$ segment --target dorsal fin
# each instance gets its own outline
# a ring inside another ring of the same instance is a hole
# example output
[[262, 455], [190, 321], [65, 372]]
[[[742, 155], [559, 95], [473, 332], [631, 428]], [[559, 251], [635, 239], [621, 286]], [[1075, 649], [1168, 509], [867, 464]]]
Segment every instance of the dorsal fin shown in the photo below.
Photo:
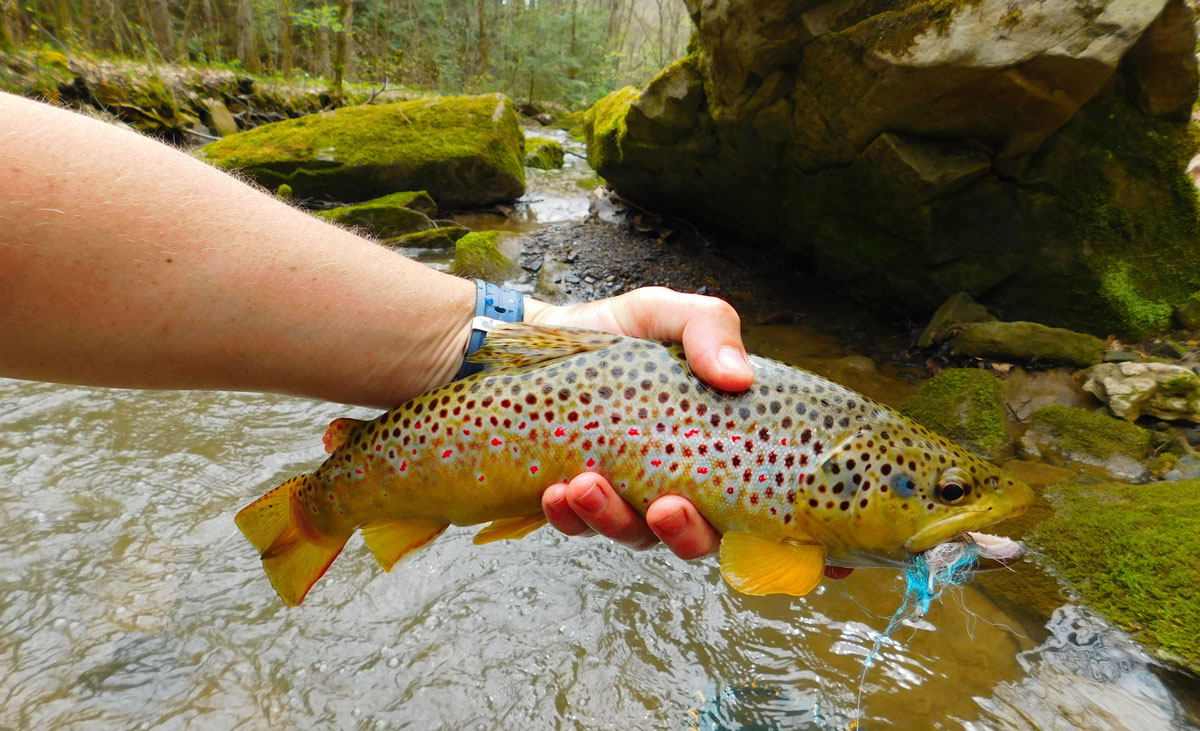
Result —
[[358, 427], [365, 423], [365, 421], [351, 418], [339, 418], [331, 421], [323, 436], [323, 445], [327, 453], [332, 453], [348, 441], [350, 434]]
[[486, 370], [527, 366], [579, 353], [608, 347], [620, 341], [623, 336], [587, 329], [519, 323], [505, 323], [488, 333], [482, 347], [467, 358], [470, 362], [482, 364]]

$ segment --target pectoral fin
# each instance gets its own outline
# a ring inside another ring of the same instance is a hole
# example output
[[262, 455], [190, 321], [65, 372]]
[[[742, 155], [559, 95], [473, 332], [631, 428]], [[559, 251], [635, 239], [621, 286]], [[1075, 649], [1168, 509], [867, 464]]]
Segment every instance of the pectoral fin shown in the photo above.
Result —
[[540, 512], [531, 516], [496, 520], [476, 534], [473, 540], [474, 544], [479, 545], [499, 540], [508, 539], [514, 540], [522, 538], [548, 523], [544, 514]]
[[825, 552], [819, 544], [796, 544], [765, 539], [749, 533], [732, 531], [724, 534], [720, 546], [720, 571], [729, 585], [740, 592], [752, 595], [779, 594], [803, 596], [817, 586], [823, 576]]
[[390, 572], [399, 559], [429, 543], [440, 535], [449, 525], [445, 522], [422, 520], [400, 520], [389, 518], [381, 518], [366, 523], [362, 528], [362, 534], [365, 542], [380, 565], [386, 572]]

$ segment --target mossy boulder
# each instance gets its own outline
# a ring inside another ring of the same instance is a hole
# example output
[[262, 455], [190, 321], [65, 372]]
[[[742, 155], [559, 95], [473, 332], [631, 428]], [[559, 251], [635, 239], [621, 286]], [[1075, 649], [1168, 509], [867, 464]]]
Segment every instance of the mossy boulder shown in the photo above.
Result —
[[512, 233], [501, 231], [481, 231], [469, 233], [455, 242], [455, 256], [452, 268], [453, 272], [463, 276], [497, 282], [503, 281], [517, 272], [518, 268], [516, 261], [519, 251]]
[[1168, 420], [1182, 420], [1200, 423], [1200, 375], [1189, 368], [1173, 364], [1127, 362], [1099, 364], [1080, 374], [1084, 389], [1106, 403], [1115, 415], [1132, 422], [1144, 414]]
[[1196, 292], [1191, 295], [1175, 309], [1174, 315], [1176, 324], [1180, 327], [1189, 330], [1200, 330], [1200, 292]]
[[918, 391], [903, 402], [899, 408], [902, 413], [990, 460], [999, 460], [1011, 453], [1012, 441], [998, 381], [990, 372], [977, 369], [948, 369], [939, 373], [920, 387]]
[[427, 99], [390, 104], [345, 107], [272, 124], [226, 137], [202, 148], [202, 157], [221, 168], [238, 171], [271, 190], [284, 182], [291, 185], [298, 197], [357, 202], [402, 190], [426, 190], [440, 208], [479, 207], [513, 200], [524, 192], [523, 141], [515, 112], [508, 98], [497, 94], [483, 96]]
[[1115, 484], [1059, 486], [1049, 492], [1055, 514], [1039, 525], [1030, 541], [1062, 582], [1110, 620], [1130, 632], [1158, 658], [1200, 674], [1200, 559], [1200, 480], [1134, 486]]
[[1062, 365], [1085, 367], [1101, 362], [1105, 347], [1104, 341], [1094, 336], [1030, 322], [976, 322], [965, 325], [956, 337], [952, 354], [1037, 365]]
[[437, 206], [425, 191], [412, 191], [395, 193], [361, 203], [316, 212], [317, 217], [346, 226], [359, 227], [378, 237], [387, 238], [428, 229], [435, 226], [429, 217], [437, 214]]
[[456, 225], [445, 225], [421, 231], [384, 239], [382, 243], [389, 246], [407, 248], [452, 248], [458, 240], [470, 233], [469, 229]]
[[1046, 406], [1034, 413], [1027, 431], [1020, 441], [1021, 450], [1026, 456], [1044, 459], [1055, 464], [1079, 463], [1092, 468], [1099, 474], [1122, 480], [1142, 480], [1147, 474], [1146, 463], [1151, 455], [1152, 439], [1150, 432], [1134, 424], [1099, 413], [1076, 407]]
[[1137, 335], [1169, 326], [1172, 309], [1200, 287], [1199, 229], [1195, 191], [1183, 170], [1198, 146], [1187, 123], [1197, 88], [1192, 7], [1184, 0], [1089, 4], [1083, 11], [1075, 0], [902, 0], [898, 2], [798, 3], [781, 0], [711, 3], [688, 0], [695, 33], [690, 55], [666, 68], [642, 89], [624, 88], [598, 101], [584, 120], [591, 166], [622, 195], [640, 205], [724, 228], [741, 246], [770, 246], [839, 285], [839, 292], [874, 302], [893, 301], [924, 317], [954, 292], [965, 291], [1008, 319], [1030, 319], [1097, 335]]
[[527, 137], [526, 142], [526, 149], [525, 166], [547, 170], [562, 168], [564, 160], [564, 152], [560, 143], [555, 140], [535, 137]]
[[934, 343], [951, 337], [958, 326], [969, 323], [982, 322], [994, 319], [985, 307], [976, 302], [967, 292], [959, 292], [947, 299], [935, 312], [918, 340], [918, 346], [924, 348], [931, 347]]

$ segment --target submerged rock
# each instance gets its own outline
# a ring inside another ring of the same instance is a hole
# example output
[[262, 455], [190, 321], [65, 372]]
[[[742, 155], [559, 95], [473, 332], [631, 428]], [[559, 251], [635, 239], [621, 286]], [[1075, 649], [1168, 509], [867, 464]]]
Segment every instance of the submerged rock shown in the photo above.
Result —
[[382, 243], [394, 247], [423, 248], [452, 248], [458, 240], [470, 233], [469, 229], [456, 225], [444, 225], [421, 231], [384, 239]]
[[1200, 672], [1200, 553], [1200, 480], [1137, 486], [1114, 484], [1060, 486], [1049, 492], [1055, 512], [1038, 526], [1030, 541], [1059, 578], [1090, 605], [1136, 637], [1162, 660], [1195, 672]]
[[1084, 367], [1101, 362], [1105, 347], [1105, 342], [1093, 336], [1031, 322], [978, 322], [964, 326], [955, 341], [952, 354], [1040, 365], [1066, 365]]
[[983, 305], [978, 304], [970, 295], [964, 292], [959, 292], [949, 298], [936, 311], [918, 340], [918, 347], [929, 348], [937, 341], [943, 340], [953, 335], [955, 326], [970, 323], [990, 321], [994, 319]]
[[1088, 466], [1115, 479], [1132, 481], [1144, 479], [1147, 474], [1146, 462], [1150, 455], [1152, 443], [1150, 432], [1131, 423], [1085, 409], [1059, 406], [1046, 406], [1034, 413], [1027, 431], [1020, 441], [1020, 451], [1027, 457], [1041, 458], [1060, 465], [1075, 462]]
[[1028, 318], [1097, 334], [1135, 334], [1169, 326], [1173, 307], [1200, 287], [1200, 258], [1191, 253], [1200, 237], [1195, 196], [1184, 169], [1195, 148], [1188, 122], [1197, 84], [1192, 7], [1184, 0], [1116, 0], [1082, 6], [1074, 0], [907, 0], [899, 2], [752, 0], [741, 2], [687, 0], [696, 31], [690, 55], [666, 68], [641, 90], [629, 86], [597, 101], [585, 119], [590, 164], [621, 194], [638, 204], [720, 226], [750, 245], [773, 244], [864, 299], [900, 301], [915, 311], [930, 311], [955, 292], [965, 291], [1011, 318]]
[[1095, 366], [1082, 373], [1083, 388], [1107, 404], [1114, 414], [1132, 422], [1144, 414], [1168, 420], [1183, 420], [1200, 423], [1200, 376], [1190, 369], [1182, 366], [1159, 363], [1126, 362], [1122, 363], [1107, 363]]
[[526, 146], [525, 166], [546, 170], [562, 168], [564, 160], [564, 152], [562, 146], [556, 140], [533, 137], [528, 137], [525, 142]]
[[455, 243], [455, 256], [452, 268], [453, 272], [463, 276], [500, 282], [515, 274], [520, 269], [516, 262], [519, 256], [519, 248], [512, 233], [501, 231], [481, 231], [468, 233]]
[[437, 206], [424, 190], [395, 193], [361, 203], [315, 212], [315, 215], [325, 220], [347, 226], [361, 227], [374, 236], [385, 238], [421, 231], [435, 227], [430, 217], [436, 215]]
[[263, 126], [218, 140], [200, 150], [205, 159], [222, 168], [236, 170], [271, 190], [284, 182], [291, 185], [298, 197], [356, 202], [402, 190], [425, 190], [441, 208], [484, 206], [513, 200], [524, 192], [522, 137], [512, 105], [506, 97], [496, 94], [475, 97], [437, 98], [389, 104], [347, 107]]
[[1012, 441], [997, 379], [987, 371], [976, 369], [948, 369], [937, 374], [901, 404], [900, 411], [906, 415], [965, 446], [972, 451], [990, 460], [999, 460], [1011, 452]]

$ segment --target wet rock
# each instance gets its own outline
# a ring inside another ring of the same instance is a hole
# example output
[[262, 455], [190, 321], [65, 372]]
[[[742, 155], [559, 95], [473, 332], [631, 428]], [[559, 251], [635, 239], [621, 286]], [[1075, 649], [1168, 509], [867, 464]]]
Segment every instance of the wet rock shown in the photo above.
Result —
[[1035, 487], [1040, 487], [1059, 484], [1070, 481], [1076, 477], [1076, 472], [1071, 470], [1046, 464], [1041, 462], [1014, 459], [1004, 462], [1003, 469], [1010, 474], [1028, 485]]
[[947, 299], [936, 311], [918, 340], [918, 346], [925, 348], [931, 347], [936, 342], [952, 336], [954, 326], [963, 324], [988, 321], [994, 319], [983, 305], [978, 304], [966, 292], [960, 292]]
[[1185, 420], [1200, 424], [1200, 376], [1191, 369], [1172, 364], [1131, 362], [1127, 363], [1097, 365], [1082, 373], [1083, 388], [1107, 404], [1114, 414], [1132, 422], [1144, 414], [1170, 420]]
[[1174, 318], [1177, 325], [1182, 328], [1188, 330], [1200, 330], [1200, 291], [1193, 294], [1185, 301], [1177, 307], [1174, 313]]
[[569, 271], [568, 266], [552, 257], [550, 253], [544, 253], [541, 266], [537, 274], [537, 280], [535, 290], [535, 295], [549, 302], [563, 302], [566, 298], [566, 294], [562, 285]]
[[466, 227], [455, 225], [445, 225], [386, 239], [382, 243], [389, 246], [404, 248], [449, 248], [470, 232]]
[[351, 227], [361, 227], [374, 236], [388, 238], [425, 230], [435, 226], [429, 217], [436, 215], [437, 207], [425, 190], [395, 193], [361, 203], [315, 212], [316, 216], [328, 221]]
[[222, 101], [210, 98], [205, 98], [202, 103], [206, 113], [203, 118], [206, 125], [222, 137], [235, 134], [239, 131], [238, 125], [229, 109]]
[[947, 369], [934, 376], [900, 406], [902, 413], [946, 436], [988, 459], [997, 460], [1011, 452], [1012, 441], [997, 379], [988, 372], [977, 369]]
[[221, 168], [235, 169], [269, 189], [288, 182], [300, 197], [345, 201], [360, 201], [402, 190], [425, 190], [441, 208], [480, 207], [513, 200], [524, 192], [523, 140], [512, 105], [507, 98], [499, 94], [472, 97], [436, 98], [389, 104], [347, 107], [272, 124], [226, 137], [201, 149], [201, 156]]
[[1150, 432], [1133, 424], [1104, 414], [1073, 407], [1047, 406], [1034, 413], [1029, 428], [1019, 443], [1019, 452], [1027, 458], [1040, 458], [1059, 465], [1075, 462], [1088, 466], [1115, 479], [1133, 481], [1144, 479], [1147, 475], [1146, 462], [1150, 455], [1152, 444]]
[[562, 168], [564, 159], [564, 152], [559, 142], [555, 140], [535, 137], [527, 137], [525, 141], [525, 166], [547, 170]]
[[619, 194], [643, 207], [713, 224], [751, 245], [769, 244], [864, 299], [897, 301], [916, 311], [929, 311], [955, 292], [965, 291], [1011, 318], [1037, 320], [1099, 335], [1141, 335], [1169, 327], [1172, 308], [1200, 287], [1197, 210], [1184, 169], [1194, 152], [1186, 119], [1197, 88], [1190, 5], [1186, 0], [1092, 3], [1083, 10], [1076, 0], [918, 0], [902, 3], [687, 0], [696, 29], [690, 55], [664, 69], [642, 89], [627, 86], [598, 101], [584, 118], [590, 164]]
[[1083, 407], [1094, 404], [1092, 397], [1081, 389], [1074, 377], [1075, 371], [1066, 367], [1042, 370], [1028, 370], [1018, 367], [1011, 370], [1003, 382], [1002, 393], [1006, 408], [1020, 422], [1028, 422], [1034, 413], [1042, 407], [1053, 405]]
[[1133, 486], [1114, 484], [1060, 486], [1049, 493], [1054, 512], [1038, 526], [1030, 541], [1058, 577], [1092, 607], [1129, 632], [1159, 658], [1177, 666], [1200, 672], [1200, 577], [1200, 481], [1182, 481]]
[[965, 326], [956, 338], [952, 353], [958, 355], [1018, 362], [1036, 365], [1066, 365], [1084, 367], [1101, 362], [1105, 346], [1104, 341], [1092, 336], [1060, 328], [1055, 328], [1031, 322], [977, 322]]
[[1200, 479], [1200, 455], [1194, 453], [1181, 456], [1175, 455], [1176, 459], [1162, 475], [1162, 479], [1169, 481], [1192, 480]]
[[455, 243], [455, 256], [452, 268], [453, 272], [463, 276], [497, 282], [502, 282], [520, 270], [516, 263], [521, 250], [513, 233], [500, 231], [481, 231], [468, 233]]

